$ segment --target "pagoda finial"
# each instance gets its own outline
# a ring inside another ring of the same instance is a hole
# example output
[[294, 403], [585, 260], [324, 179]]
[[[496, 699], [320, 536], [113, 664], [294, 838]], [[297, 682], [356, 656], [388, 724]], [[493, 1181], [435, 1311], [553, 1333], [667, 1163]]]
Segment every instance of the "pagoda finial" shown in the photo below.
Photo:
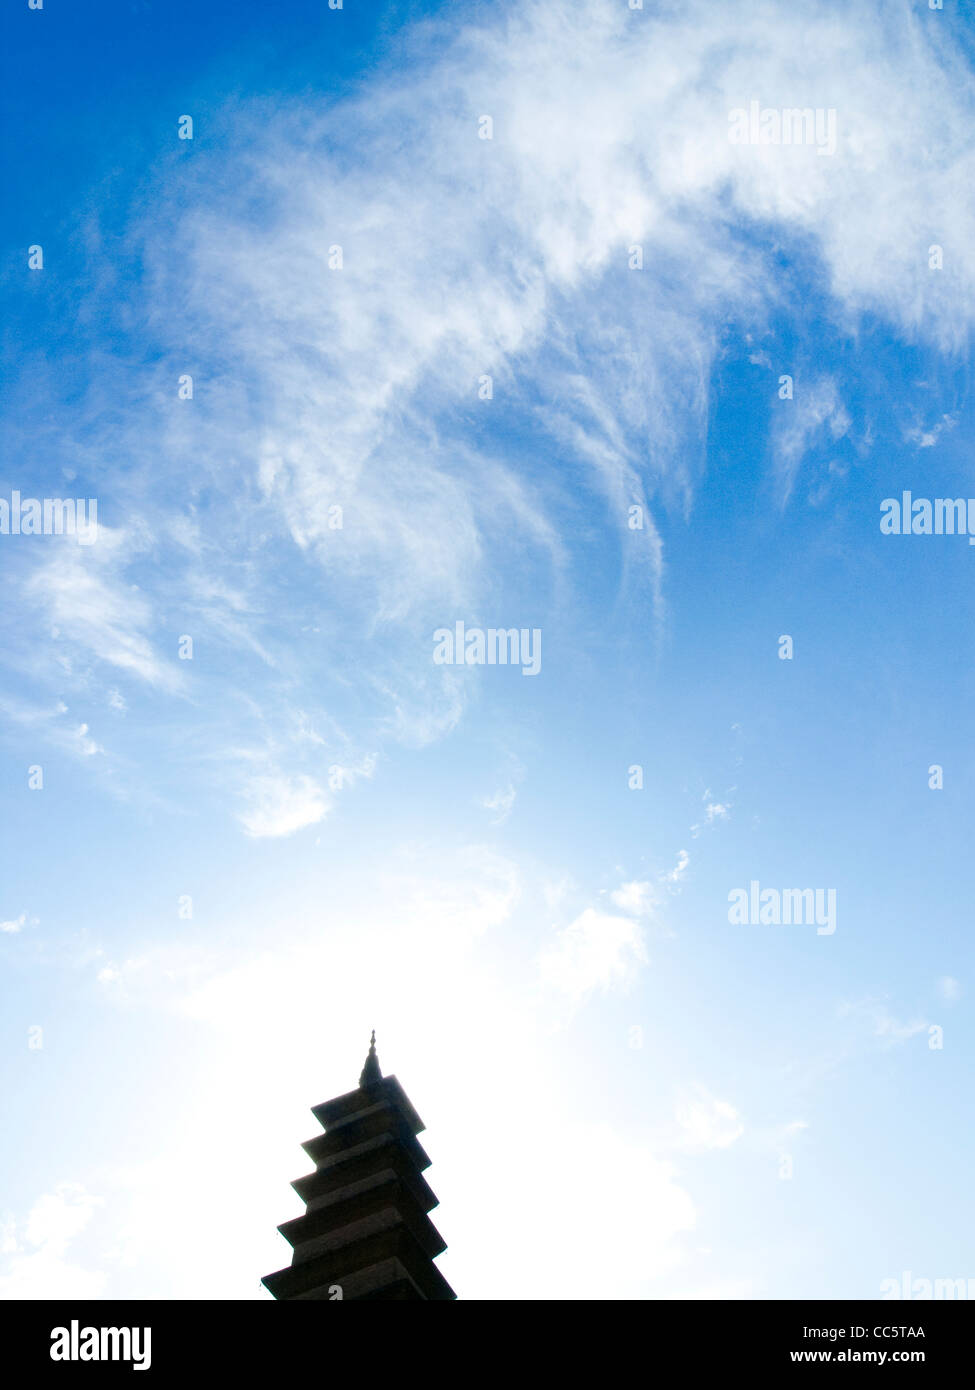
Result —
[[366, 1060], [359, 1079], [359, 1088], [374, 1084], [383, 1079], [379, 1064], [375, 1045], [376, 1039], [375, 1030], [372, 1030], [370, 1045]]

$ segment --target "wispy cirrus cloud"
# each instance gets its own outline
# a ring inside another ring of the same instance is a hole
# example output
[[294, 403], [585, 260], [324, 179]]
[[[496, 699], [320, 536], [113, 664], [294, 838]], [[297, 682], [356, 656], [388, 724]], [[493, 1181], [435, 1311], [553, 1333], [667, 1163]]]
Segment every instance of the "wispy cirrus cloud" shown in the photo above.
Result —
[[776, 412], [772, 432], [772, 446], [782, 502], [789, 500], [803, 459], [816, 439], [825, 434], [833, 443], [846, 436], [852, 426], [851, 418], [841, 399], [838, 383], [832, 377], [814, 376], [810, 381], [803, 381], [789, 408]]
[[844, 1001], [839, 1008], [840, 1016], [850, 1017], [868, 1027], [873, 1037], [879, 1040], [883, 1047], [896, 1046], [929, 1029], [929, 1021], [925, 1018], [916, 1016], [910, 1019], [899, 1019], [891, 1010], [885, 998], [877, 997], [867, 997], [856, 1001]]
[[703, 830], [720, 821], [729, 820], [733, 804], [729, 801], [720, 801], [713, 799], [710, 789], [706, 789], [702, 798], [704, 806], [704, 819], [690, 826], [690, 834], [697, 839]]
[[177, 691], [183, 682], [174, 660], [166, 662], [154, 647], [148, 631], [153, 622], [153, 604], [134, 584], [121, 582], [127, 562], [143, 547], [134, 535], [101, 526], [96, 544], [83, 550], [59, 542], [37, 566], [23, 585], [26, 600], [42, 610], [69, 663], [98, 661], [166, 691]]
[[[951, 354], [964, 345], [975, 314], [975, 211], [957, 192], [970, 182], [972, 94], [948, 39], [908, 10], [811, 4], [799, 16], [768, 2], [735, 14], [704, 4], [635, 12], [610, 0], [564, 1], [445, 16], [434, 47], [425, 27], [403, 37], [395, 66], [375, 68], [359, 94], [234, 101], [208, 119], [207, 142], [159, 173], [147, 209], [133, 211], [124, 325], [94, 291], [84, 310], [112, 344], [122, 326], [140, 385], [128, 403], [93, 385], [77, 435], [60, 442], [69, 464], [99, 471], [107, 513], [141, 518], [166, 564], [152, 571], [138, 526], [101, 527], [97, 546], [33, 560], [24, 592], [59, 632], [61, 675], [84, 679], [88, 663], [141, 685], [182, 697], [194, 686], [167, 644], [193, 624], [238, 663], [224, 683], [263, 700], [269, 720], [285, 723], [295, 704], [360, 709], [353, 758], [389, 739], [419, 747], [441, 738], [463, 719], [476, 673], [431, 668], [427, 639], [446, 614], [474, 617], [484, 605], [565, 613], [577, 582], [572, 567], [596, 531], [618, 547], [618, 596], [666, 623], [665, 519], [687, 516], [704, 470], [712, 373], [728, 320], [747, 322], [753, 357], [795, 374], [796, 398], [775, 403], [769, 466], [788, 498], [809, 447], [851, 430], [842, 381], [782, 360], [769, 320], [803, 288], [780, 264], [783, 246], [825, 286], [832, 319], [848, 329], [869, 313], [903, 337]], [[772, 105], [821, 105], [838, 111], [837, 152], [730, 144], [727, 113], [755, 98]], [[202, 344], [192, 401], [175, 397], [190, 344]], [[937, 146], [916, 140], [932, 109], [940, 111]], [[935, 235], [946, 251], [944, 270], [931, 270], [926, 249]], [[161, 455], [168, 463], [168, 495], [155, 486]], [[627, 528], [631, 506], [642, 508], [642, 528]]]

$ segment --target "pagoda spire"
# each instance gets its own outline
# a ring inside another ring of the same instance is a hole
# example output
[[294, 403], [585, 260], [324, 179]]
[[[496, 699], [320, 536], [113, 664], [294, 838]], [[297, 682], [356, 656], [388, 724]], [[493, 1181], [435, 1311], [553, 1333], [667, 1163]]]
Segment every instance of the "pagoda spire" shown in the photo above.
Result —
[[372, 1030], [370, 1045], [366, 1060], [359, 1079], [359, 1088], [373, 1085], [382, 1080], [382, 1075], [376, 1051], [376, 1037], [375, 1030]]
[[376, 1053], [374, 1030], [357, 1089], [312, 1108], [324, 1131], [302, 1146], [316, 1170], [291, 1184], [306, 1205], [305, 1213], [277, 1227], [292, 1247], [291, 1265], [266, 1276], [262, 1282], [277, 1300], [453, 1300], [456, 1295], [434, 1262], [447, 1246], [428, 1215], [439, 1202], [423, 1176], [431, 1161], [416, 1137], [425, 1127], [395, 1075], [383, 1076]]

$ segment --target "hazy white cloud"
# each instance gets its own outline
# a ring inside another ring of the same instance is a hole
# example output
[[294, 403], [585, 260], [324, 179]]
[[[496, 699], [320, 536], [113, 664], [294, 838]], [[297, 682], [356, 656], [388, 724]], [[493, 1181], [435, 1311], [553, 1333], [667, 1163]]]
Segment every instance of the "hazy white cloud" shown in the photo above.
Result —
[[571, 876], [567, 875], [556, 880], [543, 880], [541, 886], [542, 895], [546, 906], [550, 911], [554, 911], [563, 906], [570, 895], [578, 890], [578, 886]]
[[802, 460], [815, 440], [826, 435], [833, 441], [843, 438], [851, 428], [851, 419], [840, 398], [838, 384], [833, 377], [814, 377], [796, 380], [794, 399], [777, 401], [772, 428], [772, 447], [783, 500], [789, 500]]
[[926, 1030], [929, 1025], [925, 1019], [916, 1019], [909, 1021], [899, 1020], [892, 1015], [882, 1010], [876, 1010], [873, 1019], [875, 1036], [882, 1038], [886, 1041], [893, 1043], [904, 1041]]
[[686, 874], [690, 861], [690, 857], [688, 852], [683, 849], [679, 851], [678, 860], [674, 868], [665, 874], [665, 880], [672, 885], [676, 885], [682, 882]]
[[515, 862], [486, 846], [475, 844], [446, 851], [442, 844], [408, 845], [399, 862], [388, 865], [384, 885], [398, 903], [397, 915], [403, 929], [420, 939], [438, 942], [441, 947], [471, 940], [509, 920], [522, 892], [522, 874]]
[[688, 851], [681, 849], [674, 868], [658, 874], [656, 883], [646, 880], [636, 880], [625, 882], [610, 893], [610, 899], [614, 906], [635, 917], [651, 918], [661, 906], [661, 885], [670, 893], [679, 892], [690, 863]]
[[[187, 341], [213, 344], [205, 412], [173, 410], [169, 387], [151, 386], [132, 408], [91, 396], [86, 444], [66, 440], [71, 466], [125, 457], [105, 486], [132, 521], [127, 530], [100, 524], [97, 544], [41, 550], [23, 591], [60, 634], [47, 660], [80, 681], [91, 661], [170, 693], [187, 693], [192, 668], [168, 649], [170, 613], [186, 614], [215, 643], [257, 663], [227, 681], [242, 699], [286, 666], [286, 689], [316, 687], [318, 645], [288, 646], [274, 632], [281, 613], [265, 599], [299, 551], [329, 596], [297, 621], [343, 651], [343, 680], [381, 712], [349, 763], [383, 738], [423, 746], [456, 728], [479, 673], [433, 667], [428, 635], [444, 621], [494, 600], [517, 622], [529, 592], [540, 606], [565, 606], [573, 580], [573, 528], [561, 524], [583, 490], [595, 522], [621, 538], [621, 591], [666, 620], [662, 511], [688, 513], [704, 465], [712, 371], [728, 319], [747, 320], [752, 361], [795, 376], [795, 399], [772, 402], [772, 472], [788, 497], [810, 446], [851, 432], [841, 387], [824, 368], [781, 360], [768, 321], [790, 291], [768, 256], [793, 240], [812, 255], [843, 325], [869, 312], [903, 335], [952, 351], [964, 342], [975, 314], [975, 208], [958, 191], [970, 186], [972, 95], [949, 49], [918, 33], [916, 15], [814, 2], [799, 14], [767, 2], [740, 13], [700, 3], [634, 13], [615, 0], [540, 0], [500, 14], [461, 7], [444, 18], [437, 49], [409, 47], [406, 65], [374, 68], [361, 92], [334, 103], [302, 95], [234, 104], [212, 116], [209, 144], [175, 176], [168, 163], [127, 241], [142, 258], [136, 303], [164, 373], [181, 369]], [[821, 104], [838, 110], [839, 146], [828, 159], [809, 149], [731, 145], [727, 113], [756, 96], [775, 104]], [[550, 437], [558, 466], [527, 469], [515, 446], [479, 431], [492, 412]], [[934, 226], [948, 253], [944, 273], [929, 270], [926, 249]], [[248, 812], [253, 834], [275, 833], [291, 816]], [[490, 93], [494, 138], [478, 139], [479, 93]], [[172, 461], [170, 501], [157, 495], [159, 452]], [[938, 109], [938, 147], [916, 137]], [[644, 509], [640, 532], [625, 526], [633, 503]], [[483, 376], [492, 377], [493, 400], [477, 395]], [[323, 814], [313, 796], [303, 814]]]
[[93, 738], [87, 723], [73, 724], [64, 722], [63, 717], [69, 710], [62, 700], [51, 706], [39, 706], [29, 705], [15, 698], [0, 698], [0, 708], [9, 720], [28, 729], [41, 733], [46, 741], [70, 756], [86, 759], [105, 752], [104, 748]]
[[915, 426], [908, 428], [905, 432], [905, 438], [914, 443], [920, 448], [929, 448], [935, 446], [943, 431], [953, 429], [957, 423], [957, 415], [944, 414], [939, 421], [929, 427]]
[[496, 790], [491, 796], [483, 798], [480, 804], [487, 810], [492, 812], [492, 824], [497, 825], [504, 823], [513, 808], [517, 795], [516, 788], [510, 783], [503, 789]]
[[29, 1213], [25, 1230], [27, 1244], [37, 1247], [42, 1246], [61, 1252], [88, 1224], [95, 1209], [102, 1204], [102, 1199], [89, 1194], [78, 1184], [60, 1183], [54, 1192], [42, 1195], [36, 1202]]
[[960, 998], [962, 993], [962, 988], [960, 982], [952, 976], [942, 976], [938, 983], [939, 992], [942, 998], [949, 1002], [953, 1002]]
[[921, 1018], [906, 1020], [898, 1019], [891, 1011], [884, 998], [868, 997], [858, 1001], [844, 1001], [839, 1008], [840, 1016], [850, 1016], [866, 1025], [874, 1037], [881, 1040], [884, 1046], [895, 1046], [927, 1030], [930, 1026], [928, 1020]]
[[95, 1210], [103, 1204], [103, 1199], [92, 1195], [79, 1183], [59, 1183], [54, 1192], [39, 1197], [26, 1217], [21, 1235], [17, 1224], [8, 1226], [0, 1263], [0, 1300], [80, 1300], [101, 1298], [106, 1280], [105, 1272], [84, 1268], [67, 1258], [68, 1248], [87, 1227]]
[[371, 754], [363, 757], [354, 763], [333, 763], [329, 765], [328, 776], [330, 790], [339, 791], [346, 787], [352, 787], [360, 779], [371, 779], [375, 772], [379, 755]]
[[704, 820], [696, 823], [689, 828], [693, 837], [697, 838], [702, 830], [718, 821], [729, 819], [732, 808], [732, 803], [715, 801], [711, 799], [711, 792], [708, 788], [702, 798], [705, 808]]
[[650, 916], [659, 904], [659, 898], [653, 884], [648, 881], [632, 881], [623, 884], [609, 895], [614, 906], [625, 912], [634, 916]]
[[678, 1147], [691, 1152], [700, 1152], [729, 1148], [744, 1132], [744, 1123], [734, 1106], [713, 1096], [701, 1085], [679, 1101], [676, 1112], [676, 1121], [678, 1133]]
[[16, 1253], [17, 1249], [16, 1228], [16, 1219], [9, 1215], [0, 1216], [0, 1256]]
[[329, 802], [321, 787], [309, 776], [301, 775], [289, 777], [282, 774], [263, 774], [252, 777], [246, 785], [244, 796], [248, 806], [238, 816], [246, 834], [254, 838], [274, 838], [288, 836], [321, 820], [329, 810]]
[[637, 921], [630, 918], [607, 914], [589, 907], [557, 935], [556, 943], [540, 952], [539, 963], [543, 981], [576, 1004], [593, 992], [627, 987], [647, 960], [642, 930]]
[[147, 632], [153, 622], [151, 600], [123, 577], [126, 566], [146, 545], [132, 534], [100, 525], [97, 542], [88, 547], [61, 544], [52, 549], [47, 559], [37, 566], [24, 585], [26, 600], [42, 609], [56, 629], [56, 638], [69, 652], [77, 649], [86, 657], [98, 660], [171, 692], [179, 688], [182, 680], [175, 661], [165, 662], [156, 653]]
[[[202, 164], [167, 215], [155, 202], [145, 247], [176, 343], [193, 327], [213, 329], [243, 382], [275, 379], [275, 407], [250, 426], [238, 395], [224, 395], [226, 417], [200, 436], [200, 448], [221, 450], [230, 425], [254, 432], [262, 496], [334, 581], [355, 577], [373, 622], [402, 623], [439, 605], [462, 605], [483, 591], [494, 538], [511, 526], [558, 563], [562, 545], [540, 497], [514, 468], [463, 449], [463, 467], [456, 467], [457, 421], [485, 408], [476, 384], [488, 372], [507, 409], [525, 405], [521, 383], [543, 375], [548, 387], [536, 417], [589, 471], [590, 481], [617, 515], [663, 486], [683, 496], [694, 484], [686, 439], [705, 428], [716, 316], [733, 304], [759, 318], [780, 293], [757, 245], [728, 238], [728, 214], [809, 237], [823, 258], [829, 284], [846, 312], [879, 311], [899, 329], [951, 344], [963, 339], [975, 302], [972, 210], [955, 193], [969, 161], [967, 87], [944, 82], [945, 55], [915, 44], [908, 16], [844, 10], [842, 27], [829, 4], [807, 6], [801, 17], [770, 4], [751, 8], [747, 18], [700, 4], [639, 16], [608, 0], [526, 5], [500, 22], [462, 12], [444, 33], [442, 51], [399, 76], [374, 74], [367, 94], [327, 111], [290, 101], [277, 114], [236, 105], [218, 162]], [[817, 92], [840, 112], [840, 149], [827, 159], [805, 150], [731, 145], [727, 114], [759, 91], [789, 99]], [[786, 494], [810, 442], [824, 428], [836, 439], [850, 428], [835, 380], [777, 362], [796, 376], [796, 399], [776, 404], [774, 457]], [[663, 551], [649, 510], [642, 548], [628, 547], [626, 560], [659, 586]], [[953, 247], [952, 285], [916, 250], [934, 224]], [[915, 139], [934, 96], [942, 116], [936, 157]], [[492, 93], [493, 139], [480, 141], [472, 89]], [[851, 50], [871, 54], [868, 80], [848, 61]], [[644, 272], [627, 270], [632, 245], [642, 247]], [[185, 289], [177, 299], [167, 293], [173, 276]]]
[[[584, 1299], [667, 1296], [675, 1271], [687, 1260], [685, 1241], [699, 1221], [693, 1198], [683, 1185], [677, 1168], [642, 1138], [622, 1134], [606, 1123], [582, 1123], [575, 1115], [539, 1125], [526, 1114], [517, 1131], [531, 1141], [523, 1145], [519, 1161], [519, 1182], [514, 1190], [505, 1190], [503, 1207], [490, 1197], [481, 1224], [471, 1236], [493, 1268], [502, 1264], [505, 1235], [516, 1224], [534, 1258], [511, 1272], [500, 1289], [484, 1280], [482, 1297]], [[551, 1164], [551, 1134], [558, 1133], [565, 1152], [560, 1163]], [[579, 1202], [579, 1194], [594, 1188], [601, 1192], [599, 1203]], [[485, 1164], [482, 1190], [491, 1193], [490, 1168]], [[615, 1176], [610, 1184], [605, 1181], [608, 1170]]]
[[105, 751], [90, 735], [89, 727], [85, 722], [73, 729], [65, 732], [67, 740], [82, 757], [89, 757]]

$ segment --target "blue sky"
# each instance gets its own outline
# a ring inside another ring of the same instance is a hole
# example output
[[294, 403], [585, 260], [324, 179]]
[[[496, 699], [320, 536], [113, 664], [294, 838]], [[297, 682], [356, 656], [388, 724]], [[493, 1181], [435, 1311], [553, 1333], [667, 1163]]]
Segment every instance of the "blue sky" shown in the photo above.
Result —
[[[354, 1085], [370, 1033], [426, 1120], [445, 1274], [463, 1298], [878, 1298], [884, 1278], [972, 1278], [970, 853], [972, 552], [964, 536], [881, 535], [884, 498], [973, 496], [970, 341], [974, 310], [972, 6], [709, 5], [347, 6], [212, 4], [182, 23], [161, 3], [7, 11], [3, 415], [0, 496], [97, 498], [97, 537], [2, 534], [2, 1081], [7, 1149], [0, 1192], [0, 1295], [19, 1297], [266, 1297], [258, 1280], [289, 1258], [275, 1225], [295, 1215], [311, 1106]], [[541, 631], [542, 670], [434, 664], [434, 633], [455, 624]], [[750, 103], [835, 111], [837, 147], [731, 144], [729, 112]], [[750, 884], [836, 891], [836, 927], [729, 923], [729, 894]]]

